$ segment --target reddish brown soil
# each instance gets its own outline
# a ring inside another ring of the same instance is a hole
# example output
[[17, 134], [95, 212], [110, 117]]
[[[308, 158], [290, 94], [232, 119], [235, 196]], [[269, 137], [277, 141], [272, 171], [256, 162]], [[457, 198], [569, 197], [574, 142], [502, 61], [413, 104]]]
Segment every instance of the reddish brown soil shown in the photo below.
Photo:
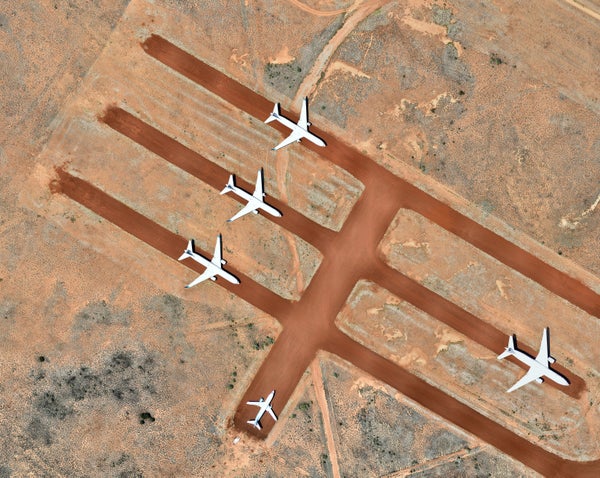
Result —
[[[106, 124], [159, 156], [192, 175], [201, 179], [214, 188], [220, 191], [226, 183], [230, 173], [216, 164], [212, 162], [122, 109], [117, 107], [110, 107], [100, 120]], [[268, 202], [281, 211], [285, 219], [285, 228], [321, 250], [323, 250], [332, 238], [333, 234], [330, 230], [308, 219], [276, 198], [270, 197]], [[250, 190], [254, 187], [242, 179], [236, 177], [236, 184], [246, 190]], [[268, 217], [277, 224], [282, 224], [281, 218]], [[244, 202], [238, 195], [231, 195], [240, 203]]]
[[[239, 286], [220, 281], [221, 285], [255, 306], [268, 311], [283, 324], [284, 328], [242, 400], [252, 399], [275, 385], [278, 392], [273, 401], [276, 410], [282, 410], [306, 368], [320, 348], [336, 354], [443, 417], [477, 436], [546, 476], [596, 476], [600, 462], [581, 463], [562, 459], [531, 443], [418, 378], [397, 365], [357, 343], [335, 328], [332, 322], [322, 320], [329, 315], [336, 315], [357, 278], [349, 274], [338, 274], [339, 261], [344, 259], [344, 271], [359, 270], [363, 259], [347, 245], [336, 254], [328, 255], [301, 300], [293, 305], [232, 269], [242, 282]], [[57, 181], [51, 184], [52, 191], [68, 196], [174, 259], [179, 255], [185, 240], [156, 224], [85, 181], [59, 169]], [[245, 424], [253, 415], [253, 411], [242, 405], [234, 419], [236, 426], [264, 438], [272, 427], [272, 423], [266, 420], [260, 434]], [[194, 263], [189, 266], [200, 273], [202, 268]], [[355, 238], [351, 234], [345, 234], [349, 241]], [[340, 279], [331, 281], [332, 276]]]
[[[497, 352], [501, 350], [506, 339], [504, 335], [437, 295], [418, 286], [381, 263], [377, 255], [378, 245], [399, 207], [407, 207], [421, 214], [593, 315], [600, 317], [600, 297], [581, 283], [559, 271], [390, 173], [350, 147], [321, 131], [314, 131], [328, 142], [328, 148], [314, 150], [348, 171], [364, 183], [366, 189], [338, 234], [327, 232], [279, 203], [273, 204], [285, 213], [278, 223], [319, 247], [324, 255], [323, 262], [299, 302], [293, 303], [282, 299], [233, 269], [242, 282], [240, 287], [222, 283], [227, 289], [281, 321], [284, 329], [243, 398], [234, 419], [235, 426], [264, 438], [272, 428], [272, 422], [265, 418], [263, 431], [258, 432], [245, 423], [255, 412], [243, 403], [276, 389], [275, 410], [282, 410], [307, 367], [320, 348], [335, 353], [440, 415], [545, 475], [560, 476], [597, 476], [600, 462], [579, 463], [563, 459], [534, 445], [407, 372], [402, 368], [356, 343], [335, 328], [334, 322], [358, 278], [368, 277], [436, 317]], [[179, 255], [187, 240], [166, 230], [84, 181], [59, 169], [57, 182], [52, 185], [54, 191], [63, 193], [173, 258]], [[158, 36], [152, 36], [143, 45], [146, 52], [240, 108], [262, 120], [270, 111], [271, 103]], [[200, 162], [193, 152], [121, 110], [111, 107], [102, 120], [110, 126], [218, 188], [223, 185], [228, 173], [205, 160]], [[566, 390], [576, 398], [585, 386], [581, 378], [569, 376], [573, 384]]]
[[[389, 267], [376, 258], [377, 246], [400, 205], [397, 199], [389, 195], [386, 188], [376, 186], [368, 188], [356, 205], [341, 231], [342, 237], [348, 236], [347, 250], [353, 252], [352, 260], [361, 259], [363, 263], [357, 269], [357, 279], [351, 282], [351, 273], [348, 268], [349, 261], [347, 257], [340, 257], [340, 269], [348, 278], [350, 290], [358, 279], [366, 277], [484, 346], [496, 352], [502, 351], [507, 339], [504, 333], [430, 290]], [[227, 171], [136, 117], [118, 107], [110, 107], [102, 119], [107, 125], [175, 165], [220, 190], [229, 175]], [[271, 202], [283, 212], [283, 218], [268, 217], [330, 256], [337, 257], [344, 246], [340, 245], [341, 239], [333, 233], [291, 209], [283, 203], [273, 198]], [[579, 398], [585, 387], [584, 380], [558, 364], [554, 368], [569, 379], [571, 386], [566, 388], [547, 381], [549, 385], [575, 398]], [[535, 351], [523, 344], [521, 349], [535, 356]], [[510, 361], [526, 369], [523, 363], [511, 357]], [[241, 179], [238, 183], [245, 188], [252, 187]], [[334, 318], [339, 308], [330, 312]], [[351, 222], [350, 217], [361, 217]], [[377, 209], [378, 215], [370, 214]], [[342, 297], [348, 297], [349, 292]]]
[[[175, 260], [180, 256], [187, 243], [188, 239], [175, 234], [110, 196], [93, 185], [61, 169], [57, 169], [58, 180], [50, 184], [52, 192], [61, 193], [78, 202], [129, 233]], [[237, 286], [226, 281], [219, 281], [220, 285], [262, 310], [273, 310], [285, 317], [285, 311], [289, 306], [289, 302], [276, 294], [256, 283], [240, 272], [229, 266], [230, 272], [240, 279], [241, 283]], [[199, 273], [203, 272], [204, 268], [199, 264], [187, 259], [184, 264]], [[210, 253], [196, 248], [198, 253], [210, 257]]]
[[[324, 149], [305, 141], [305, 146], [346, 170], [364, 183], [366, 187], [383, 188], [389, 201], [394, 197], [401, 200], [400, 206], [411, 209], [420, 214], [526, 276], [590, 314], [600, 318], [600, 296], [584, 285], [458, 212], [378, 165], [352, 147], [314, 127], [312, 131], [329, 145]], [[152, 35], [141, 45], [148, 54], [244, 111], [260, 119], [266, 118], [272, 109], [272, 103], [251, 90], [199, 60], [158, 35]], [[279, 124], [270, 123], [279, 131], [287, 134], [286, 128]]]

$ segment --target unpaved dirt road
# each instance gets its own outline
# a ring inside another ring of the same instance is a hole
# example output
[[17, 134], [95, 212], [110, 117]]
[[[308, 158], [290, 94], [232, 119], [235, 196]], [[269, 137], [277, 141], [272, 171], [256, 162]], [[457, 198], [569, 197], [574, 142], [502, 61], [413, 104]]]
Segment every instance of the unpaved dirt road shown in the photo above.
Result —
[[[402, 197], [401, 207], [411, 209], [490, 255], [590, 314], [600, 318], [600, 296], [577, 280], [547, 264], [536, 257], [470, 219], [383, 168], [352, 147], [338, 140], [315, 126], [311, 130], [329, 144], [324, 149], [305, 141], [305, 146], [349, 172], [366, 186], [384, 188], [389, 196], [398, 195]], [[272, 109], [272, 103], [263, 97], [202, 62], [158, 35], [152, 35], [142, 45], [146, 53], [242, 110], [262, 120], [268, 116]], [[278, 123], [269, 123], [279, 131], [287, 135], [287, 129]]]
[[[325, 350], [336, 354], [438, 414], [547, 476], [597, 476], [600, 470], [600, 461], [581, 463], [563, 459], [529, 442], [347, 337], [335, 327], [335, 319], [359, 279], [367, 277], [497, 353], [501, 351], [506, 341], [505, 335], [477, 318], [383, 264], [378, 254], [378, 245], [398, 210], [403, 207], [414, 210], [596, 317], [600, 317], [600, 297], [590, 289], [389, 172], [338, 139], [314, 127], [314, 132], [326, 140], [329, 146], [323, 149], [307, 146], [352, 174], [364, 184], [365, 189], [340, 231], [335, 233], [316, 224], [277, 201], [272, 204], [283, 212], [283, 217], [274, 221], [318, 248], [323, 253], [323, 260], [299, 302], [292, 302], [281, 298], [232, 268], [232, 272], [242, 280], [239, 286], [218, 282], [233, 293], [278, 319], [283, 326], [283, 330], [246, 392], [234, 417], [235, 427], [264, 438], [274, 424], [266, 418], [260, 432], [245, 423], [255, 412], [244, 401], [266, 395], [272, 388], [277, 390], [273, 405], [276, 410], [282, 410], [318, 350]], [[174, 259], [179, 256], [187, 240], [168, 231], [85, 181], [59, 169], [58, 179], [51, 184], [52, 190], [66, 195]], [[148, 54], [239, 108], [263, 120], [271, 110], [270, 102], [158, 36], [152, 35], [142, 46]], [[100, 121], [219, 190], [225, 183], [228, 173], [132, 115], [116, 107], [110, 107]], [[575, 398], [579, 397], [585, 386], [583, 379], [557, 367], [573, 384], [560, 390]], [[286, 129], [278, 125], [277, 129], [285, 133]], [[202, 268], [190, 264], [196, 271]], [[240, 180], [241, 187], [249, 186]]]

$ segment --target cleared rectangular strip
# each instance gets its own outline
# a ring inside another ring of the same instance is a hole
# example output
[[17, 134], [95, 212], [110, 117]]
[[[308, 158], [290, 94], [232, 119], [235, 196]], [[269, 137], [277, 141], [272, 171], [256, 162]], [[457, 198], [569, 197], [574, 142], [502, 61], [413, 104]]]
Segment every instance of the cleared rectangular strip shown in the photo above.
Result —
[[[383, 187], [392, 194], [402, 194], [405, 207], [415, 211], [546, 288], [590, 314], [600, 318], [600, 296], [579, 281], [558, 270], [507, 240], [470, 219], [402, 179], [397, 177], [355, 149], [313, 126], [313, 131], [327, 142], [327, 148], [318, 147], [307, 141], [302, 144], [346, 170], [364, 183], [366, 187]], [[235, 106], [260, 119], [266, 118], [272, 109], [272, 103], [248, 88], [208, 65], [158, 35], [151, 35], [142, 45], [146, 53], [210, 91], [218, 95]], [[273, 122], [274, 127], [283, 132], [289, 132]]]
[[401, 393], [445, 419], [453, 423], [546, 476], [569, 476], [588, 477], [597, 476], [597, 471], [600, 467], [600, 461], [578, 462], [564, 459], [533, 444], [501, 425], [486, 417], [395, 364], [356, 342], [341, 332], [327, 343], [326, 350], [337, 355], [397, 390]]
[[[214, 163], [126, 111], [117, 107], [109, 107], [100, 120], [113, 129], [183, 170], [208, 184], [219, 191], [226, 185], [230, 172]], [[291, 232], [322, 251], [336, 233], [310, 220], [274, 197], [269, 197], [269, 204], [282, 212], [283, 216], [279, 218], [268, 215], [263, 216], [271, 221], [284, 227]], [[252, 191], [254, 186], [249, 184], [241, 178], [236, 178], [238, 186], [248, 191]], [[230, 196], [244, 204], [242, 199], [237, 196]]]
[[[142, 241], [175, 260], [180, 256], [187, 244], [188, 239], [180, 236], [155, 223], [146, 217], [132, 209], [86, 181], [73, 175], [62, 169], [57, 169], [58, 179], [52, 182], [51, 188], [54, 193], [62, 193]], [[235, 285], [223, 280], [217, 280], [216, 283], [263, 311], [282, 321], [291, 303], [268, 290], [233, 268], [229, 266], [230, 272], [240, 279], [241, 284]], [[203, 272], [204, 268], [199, 264], [188, 261], [185, 265], [199, 273]], [[198, 250], [200, 254], [210, 257], [210, 253]]]

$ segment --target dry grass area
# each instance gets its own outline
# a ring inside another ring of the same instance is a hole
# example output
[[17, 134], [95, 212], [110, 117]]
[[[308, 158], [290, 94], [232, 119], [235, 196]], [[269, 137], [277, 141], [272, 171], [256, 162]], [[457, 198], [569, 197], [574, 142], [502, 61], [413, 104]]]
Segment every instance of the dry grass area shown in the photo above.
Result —
[[[535, 472], [407, 399], [334, 355], [320, 353], [306, 372], [266, 442], [243, 435], [236, 445], [232, 415], [282, 329], [275, 319], [212, 283], [184, 291], [194, 273], [68, 198], [49, 192], [55, 166], [62, 165], [175, 234], [195, 238], [200, 248], [211, 252], [217, 232], [224, 234], [224, 259], [255, 281], [290, 301], [302, 297], [323, 260], [319, 250], [260, 215], [225, 224], [241, 206], [98, 121], [108, 106], [117, 105], [250, 183], [259, 167], [265, 168], [266, 192], [327, 229], [339, 232], [364, 188], [354, 177], [299, 145], [272, 153], [281, 134], [153, 60], [138, 44], [155, 32], [288, 110], [297, 111], [301, 95], [311, 95], [311, 122], [352, 144], [394, 173], [600, 292], [600, 163], [597, 1], [474, 2], [301, 0], [275, 2], [83, 1], [8, 1], [0, 14], [0, 125], [0, 430], [0, 476], [472, 476], [536, 476]], [[509, 396], [503, 391], [523, 372], [371, 282], [360, 281], [337, 319], [341, 328], [355, 339], [553, 453], [582, 462], [600, 458], [598, 446], [598, 320], [416, 214], [401, 209], [380, 245], [380, 253], [393, 268], [534, 348], [543, 326], [551, 326], [553, 356], [588, 383], [579, 400], [535, 383]]]
[[[576, 460], [592, 460], [597, 458], [597, 410], [593, 405], [597, 400], [598, 392], [594, 378], [598, 373], [592, 364], [585, 361], [581, 371], [588, 380], [589, 392], [578, 401], [559, 391], [535, 386], [508, 394], [504, 392], [525, 373], [521, 368], [496, 360], [496, 354], [474, 342], [376, 285], [362, 280], [356, 286], [338, 320], [341, 329], [360, 342], [460, 400], [469, 403], [471, 407], [500, 423], [504, 423], [520, 435], [557, 454]], [[578, 369], [557, 332], [557, 339], [552, 342], [552, 354], [562, 361], [566, 361], [570, 370]], [[517, 333], [518, 343], [537, 347], [542, 332], [539, 326], [531, 336]], [[574, 340], [585, 342], [586, 333], [583, 329], [579, 335], [572, 334]]]

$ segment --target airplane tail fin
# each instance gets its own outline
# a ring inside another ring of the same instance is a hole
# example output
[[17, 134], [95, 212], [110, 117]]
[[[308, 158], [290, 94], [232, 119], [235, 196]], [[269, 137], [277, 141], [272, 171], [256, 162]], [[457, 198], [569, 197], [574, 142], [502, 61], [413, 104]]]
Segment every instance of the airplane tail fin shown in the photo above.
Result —
[[230, 175], [229, 179], [225, 187], [220, 193], [222, 195], [232, 190], [235, 186], [235, 180], [234, 175]]
[[280, 114], [280, 105], [279, 103], [275, 103], [274, 108], [272, 112], [269, 116], [265, 121], [265, 123], [268, 123], [276, 119]]
[[187, 246], [185, 251], [183, 253], [179, 258], [178, 260], [182, 260], [186, 258], [191, 257], [194, 250], [194, 243], [193, 239], [190, 239]]
[[506, 350], [498, 356], [498, 359], [502, 359], [508, 356], [513, 354], [514, 350], [515, 350], [514, 337], [512, 334], [509, 338], [508, 346], [504, 349]]
[[259, 420], [252, 419], [254, 420], [248, 420], [247, 423], [252, 425], [256, 427], [257, 429], [261, 430], [262, 427], [258, 421]]

